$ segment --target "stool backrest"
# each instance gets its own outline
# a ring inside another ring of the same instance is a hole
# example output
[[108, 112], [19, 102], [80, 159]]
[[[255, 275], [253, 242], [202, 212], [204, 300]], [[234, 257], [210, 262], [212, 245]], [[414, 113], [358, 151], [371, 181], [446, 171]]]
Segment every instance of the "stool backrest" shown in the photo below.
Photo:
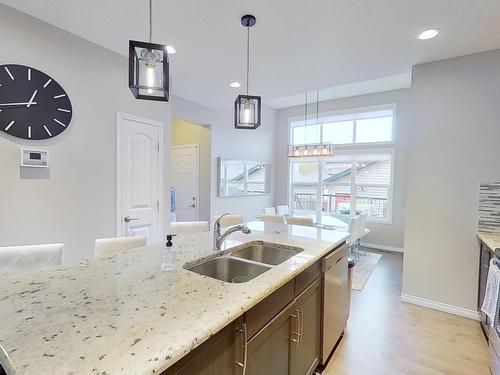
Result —
[[190, 222], [171, 222], [171, 234], [184, 235], [188, 235], [202, 233], [208, 231], [208, 221], [194, 221]]
[[133, 236], [131, 237], [124, 237], [108, 238], [96, 239], [95, 244], [95, 250], [94, 252], [95, 258], [101, 258], [111, 256], [119, 252], [136, 248], [146, 246], [146, 236]]
[[[221, 227], [226, 227], [241, 224], [243, 224], [243, 216], [241, 215], [225, 215], [220, 221]], [[214, 217], [214, 223], [220, 216], [220, 215]]]
[[280, 223], [285, 223], [285, 217], [280, 215], [263, 214], [262, 216], [261, 214], [261, 220], [265, 222]]
[[287, 217], [287, 224], [292, 225], [312, 226], [314, 225], [313, 221], [314, 220], [310, 218], [298, 217]]
[[12, 273], [36, 271], [45, 269], [49, 269], [62, 263], [62, 251], [65, 244], [59, 243], [54, 244], [27, 245], [19, 246], [0, 247], [0, 274], [8, 274]]

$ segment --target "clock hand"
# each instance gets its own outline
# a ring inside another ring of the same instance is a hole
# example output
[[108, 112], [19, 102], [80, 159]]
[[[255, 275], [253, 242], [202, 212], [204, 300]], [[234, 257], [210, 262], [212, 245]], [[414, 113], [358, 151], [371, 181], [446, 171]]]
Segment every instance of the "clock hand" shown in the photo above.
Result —
[[25, 102], [23, 103], [0, 103], [0, 106], [25, 106], [29, 104], [30, 105], [35, 105], [38, 103], [36, 102]]
[[33, 101], [37, 93], [37, 90], [35, 90], [32, 95], [28, 102], [27, 107], [28, 108], [34, 103]]

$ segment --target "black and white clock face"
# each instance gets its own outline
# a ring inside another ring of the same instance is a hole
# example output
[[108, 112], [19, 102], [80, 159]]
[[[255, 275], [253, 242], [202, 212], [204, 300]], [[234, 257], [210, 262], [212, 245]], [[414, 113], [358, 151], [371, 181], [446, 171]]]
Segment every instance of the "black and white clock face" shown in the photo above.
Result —
[[72, 106], [69, 98], [65, 91], [55, 80], [44, 73], [33, 68], [21, 65], [7, 64], [9, 65], [0, 65], [0, 130], [16, 137], [31, 140], [40, 140], [55, 137], [68, 128], [72, 118]]

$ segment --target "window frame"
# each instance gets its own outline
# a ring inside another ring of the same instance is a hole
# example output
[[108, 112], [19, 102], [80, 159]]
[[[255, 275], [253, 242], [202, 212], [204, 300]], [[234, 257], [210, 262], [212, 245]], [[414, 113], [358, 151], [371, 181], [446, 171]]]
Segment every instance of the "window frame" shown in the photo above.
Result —
[[[360, 114], [369, 112], [386, 111], [392, 111], [392, 126], [391, 130], [392, 140], [379, 142], [362, 142], [356, 143], [356, 119], [352, 119], [353, 123], [353, 143], [334, 144], [335, 147], [339, 149], [350, 149], [356, 147], [379, 147], [395, 144], [396, 134], [396, 103], [387, 103], [389, 104], [384, 104], [346, 109], [335, 111], [322, 112], [318, 115], [318, 119], [321, 125], [320, 128], [320, 143], [323, 142], [323, 128], [325, 124], [332, 123], [321, 120], [330, 117], [336, 117]], [[293, 144], [293, 127], [304, 126], [304, 118], [300, 116], [290, 117], [288, 123], [288, 136], [289, 144]], [[306, 120], [308, 125], [316, 125], [316, 118]], [[372, 117], [372, 118], [387, 117], [387, 116]], [[295, 123], [299, 123], [301, 125], [292, 125]], [[310, 142], [314, 144], [318, 142]], [[348, 120], [340, 120], [343, 121], [350, 121]]]
[[[388, 185], [376, 185], [379, 186], [387, 186], [388, 190], [387, 197], [387, 218], [366, 218], [370, 222], [392, 225], [393, 221], [394, 191], [395, 157], [396, 129], [396, 124], [397, 112], [395, 103], [384, 104], [325, 112], [319, 114], [319, 119], [330, 116], [353, 115], [361, 113], [385, 110], [392, 110], [392, 141], [340, 144], [334, 146], [338, 153], [346, 155], [354, 155], [366, 153], [384, 153], [390, 155], [391, 161], [390, 180]], [[294, 191], [292, 177], [292, 168], [294, 163], [303, 162], [319, 163], [317, 194], [322, 197], [324, 187], [323, 178], [323, 167], [325, 162], [330, 161], [334, 161], [335, 157], [327, 157], [313, 158], [309, 157], [301, 158], [288, 158], [288, 203], [293, 211], [293, 197]], [[351, 190], [350, 197], [350, 217], [357, 211], [356, 203], [358, 186], [368, 186], [371, 184], [356, 184], [356, 170], [354, 162], [351, 162], [351, 182], [349, 186]], [[288, 137], [290, 144], [293, 142], [293, 123], [304, 122], [303, 118], [298, 116], [289, 118], [288, 125]], [[315, 212], [317, 220], [321, 217], [322, 211], [321, 205], [317, 203]], [[353, 130], [353, 139], [355, 142], [356, 132], [356, 122], [354, 119]], [[320, 139], [323, 140], [323, 121], [320, 130]]]

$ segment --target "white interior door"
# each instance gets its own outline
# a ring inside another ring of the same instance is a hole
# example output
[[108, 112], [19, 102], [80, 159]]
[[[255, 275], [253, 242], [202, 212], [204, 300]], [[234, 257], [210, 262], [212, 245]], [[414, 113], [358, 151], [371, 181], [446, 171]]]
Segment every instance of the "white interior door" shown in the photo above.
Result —
[[171, 164], [172, 162], [172, 186], [176, 188], [176, 221], [198, 221], [199, 183], [198, 179], [199, 173], [199, 145], [183, 145], [172, 147]]
[[117, 119], [117, 236], [132, 236], [141, 235], [146, 236], [148, 244], [159, 242], [162, 228], [161, 212], [162, 202], [161, 196], [162, 186], [161, 170], [162, 130], [162, 124], [157, 122], [124, 114], [118, 114]]

